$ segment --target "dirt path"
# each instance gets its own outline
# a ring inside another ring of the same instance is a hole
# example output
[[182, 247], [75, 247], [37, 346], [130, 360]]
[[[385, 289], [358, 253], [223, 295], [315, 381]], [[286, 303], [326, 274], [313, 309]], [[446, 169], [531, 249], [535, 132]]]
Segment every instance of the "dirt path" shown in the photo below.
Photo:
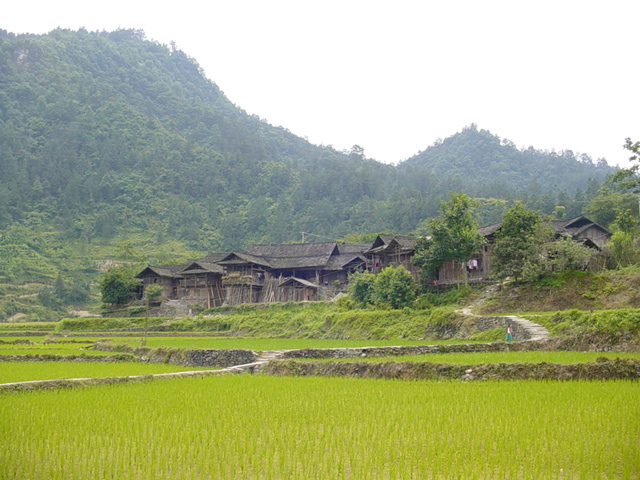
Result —
[[[549, 332], [545, 327], [528, 320], [521, 317], [511, 315], [509, 316], [504, 316], [504, 318], [509, 320], [520, 327], [528, 333], [530, 341], [538, 341], [543, 340], [549, 337]], [[476, 299], [476, 301], [470, 305], [464, 307], [458, 311], [466, 315], [481, 318], [482, 316], [473, 313], [472, 309], [477, 307], [497, 289], [497, 284], [488, 288], [483, 295]]]

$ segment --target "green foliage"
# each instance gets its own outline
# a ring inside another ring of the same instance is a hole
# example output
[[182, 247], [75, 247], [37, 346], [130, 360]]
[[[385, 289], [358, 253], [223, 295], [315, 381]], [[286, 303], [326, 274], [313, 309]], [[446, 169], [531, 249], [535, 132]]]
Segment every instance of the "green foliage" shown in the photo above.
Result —
[[637, 265], [640, 261], [640, 248], [637, 246], [635, 234], [622, 231], [616, 231], [612, 236], [605, 246], [605, 250], [613, 262], [616, 268], [622, 268]]
[[133, 355], [120, 353], [118, 357], [125, 359], [129, 357], [129, 361], [109, 362], [84, 361], [80, 362], [47, 362], [43, 361], [31, 362], [14, 362], [4, 367], [0, 373], [0, 383], [40, 380], [50, 380], [62, 378], [99, 378], [136, 375], [145, 375], [176, 372], [192, 370], [194, 368], [176, 365], [138, 362]]
[[572, 240], [571, 238], [565, 237], [546, 245], [546, 260], [545, 265], [547, 271], [555, 272], [559, 272], [575, 270], [585, 270], [591, 259], [595, 254], [595, 250], [586, 247]]
[[350, 297], [357, 307], [362, 308], [374, 304], [380, 307], [387, 306], [395, 309], [407, 307], [411, 305], [415, 297], [415, 283], [411, 274], [402, 265], [396, 267], [390, 266], [385, 268], [377, 275], [367, 272], [356, 272], [350, 276], [349, 285], [349, 293]]
[[449, 261], [457, 261], [463, 270], [465, 261], [484, 244], [484, 239], [479, 232], [477, 223], [473, 220], [472, 211], [475, 202], [463, 193], [449, 193], [449, 202], [441, 202], [440, 217], [432, 219], [427, 223], [430, 236], [423, 239], [416, 245], [416, 250], [413, 259], [413, 263], [429, 272], [433, 271]]
[[[470, 340], [482, 342], [495, 342], [503, 340], [505, 335], [505, 331], [504, 328], [494, 328], [485, 330], [484, 330], [472, 335], [469, 339]], [[517, 361], [522, 361], [522, 359], [518, 359]], [[524, 352], [516, 352], [520, 354]]]
[[[80, 318], [64, 318], [57, 323], [55, 329], [57, 333], [68, 331], [90, 331], [120, 329], [139, 328], [144, 326], [145, 319], [140, 317], [119, 318], [99, 317], [84, 317]], [[149, 317], [148, 322], [149, 325], [158, 325], [168, 320], [166, 317]]]
[[420, 294], [414, 304], [415, 308], [422, 309], [430, 308], [434, 306], [460, 305], [465, 302], [473, 291], [470, 287], [465, 286], [455, 289], [447, 289], [441, 292], [437, 292], [431, 291]]
[[[126, 478], [134, 463], [137, 478], [178, 478], [182, 480], [235, 477], [238, 471], [246, 478], [423, 478], [539, 478], [632, 479], [639, 476], [637, 438], [640, 410], [637, 399], [637, 381], [602, 381], [580, 382], [528, 381], [500, 382], [421, 381], [405, 382], [396, 380], [238, 375], [74, 389], [32, 394], [3, 395], [1, 424], [4, 438], [11, 440], [11, 447], [0, 450], [0, 462], [4, 478], [40, 478], [45, 471], [48, 479], [77, 478]], [[215, 420], [203, 421], [203, 412], [215, 412]], [[67, 462], [71, 453], [83, 461]], [[193, 453], [211, 451], [214, 445], [215, 455]], [[143, 436], [130, 432], [151, 432]]]
[[576, 310], [569, 310], [556, 313], [546, 324], [552, 334], [559, 336], [571, 337], [580, 341], [598, 343], [605, 345], [618, 345], [630, 341], [636, 341], [640, 335], [640, 309], [622, 309], [619, 310], [593, 311], [589, 312]]
[[349, 278], [349, 284], [348, 288], [350, 297], [360, 309], [374, 303], [374, 287], [376, 280], [375, 275], [367, 271], [364, 272], [358, 271], [352, 274]]
[[121, 305], [131, 300], [137, 289], [139, 282], [133, 277], [135, 270], [130, 266], [121, 266], [109, 269], [102, 277], [100, 283], [102, 295], [102, 302], [112, 304]]
[[543, 259], [543, 253], [544, 245], [552, 239], [552, 233], [550, 227], [544, 222], [540, 213], [529, 210], [520, 202], [517, 202], [505, 213], [501, 228], [496, 234], [496, 240], [492, 251], [493, 257], [492, 264], [493, 274], [496, 278], [503, 279], [510, 277], [515, 277], [515, 279], [530, 280], [538, 278], [544, 270]]
[[[585, 209], [586, 214], [594, 221], [607, 228], [616, 229], [616, 220], [619, 219], [621, 214], [635, 219], [636, 223], [638, 218], [638, 203], [637, 196], [633, 193], [613, 190], [609, 185], [602, 188], [597, 196], [590, 200]], [[625, 218], [622, 222], [628, 223], [631, 219]], [[618, 223], [617, 228], [623, 226]], [[615, 188], [621, 188], [618, 184]]]
[[148, 285], [145, 289], [145, 295], [149, 304], [155, 304], [159, 302], [163, 290], [161, 285]]
[[[202, 315], [176, 320], [159, 317], [149, 318], [149, 325], [158, 331], [196, 332], [203, 331], [232, 333], [234, 337], [247, 336], [263, 338], [306, 339], [388, 339], [399, 338], [415, 340], [451, 338], [459, 331], [460, 317], [450, 308], [426, 310], [374, 308], [344, 310], [331, 303], [309, 302], [304, 304], [270, 304], [263, 306], [252, 305], [245, 308], [232, 308], [222, 313], [219, 306], [215, 315]], [[145, 322], [144, 318], [84, 318], [64, 319], [56, 325], [56, 332], [72, 331], [76, 332], [134, 328], [141, 329]]]
[[415, 297], [415, 292], [416, 286], [411, 274], [404, 266], [400, 265], [395, 267], [391, 266], [385, 268], [376, 276], [374, 285], [373, 300], [375, 304], [388, 305], [395, 309], [409, 307], [412, 303]]

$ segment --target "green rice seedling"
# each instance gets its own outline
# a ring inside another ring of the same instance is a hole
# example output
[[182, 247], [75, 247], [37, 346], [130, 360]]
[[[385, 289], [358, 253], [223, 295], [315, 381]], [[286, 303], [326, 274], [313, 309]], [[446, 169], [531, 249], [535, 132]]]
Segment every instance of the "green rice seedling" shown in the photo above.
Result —
[[165, 364], [153, 364], [134, 362], [4, 362], [0, 371], [0, 383], [7, 383], [38, 380], [46, 380], [76, 378], [101, 378], [117, 376], [124, 376], [167, 373], [198, 370], [207, 370], [212, 368], [204, 367], [189, 367]]
[[2, 322], [0, 325], [0, 332], [21, 331], [53, 331], [57, 324], [57, 322]]
[[79, 355], [86, 356], [101, 356], [110, 355], [111, 352], [96, 351], [92, 350], [66, 349], [46, 348], [44, 347], [38, 348], [25, 348], [24, 346], [21, 348], [0, 348], [0, 355], [5, 355], [9, 356], [16, 355], [40, 355], [75, 356]]
[[364, 379], [269, 377], [255, 375], [181, 379], [139, 384], [5, 394], [0, 397], [0, 478], [84, 479], [88, 478], [149, 479], [389, 479], [589, 479], [593, 478], [638, 479], [640, 472], [640, 384], [634, 381], [584, 382], [519, 381], [509, 382], [406, 382]]
[[[359, 362], [383, 362], [394, 361], [446, 363], [470, 365], [477, 364], [506, 363], [540, 363], [545, 362], [549, 363], [568, 364], [592, 362], [602, 357], [610, 359], [621, 358], [633, 358], [640, 359], [640, 353], [616, 352], [590, 352], [568, 351], [511, 351], [507, 352], [484, 352], [462, 353], [443, 353], [400, 356], [374, 357], [339, 358], [322, 359], [322, 361]], [[306, 361], [316, 361], [319, 359], [306, 359]]]

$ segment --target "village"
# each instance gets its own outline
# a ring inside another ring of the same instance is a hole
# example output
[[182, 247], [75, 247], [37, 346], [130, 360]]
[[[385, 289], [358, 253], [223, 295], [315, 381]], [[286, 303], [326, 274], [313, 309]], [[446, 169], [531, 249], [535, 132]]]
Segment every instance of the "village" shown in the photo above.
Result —
[[[210, 253], [202, 258], [188, 261], [180, 265], [160, 266], [148, 266], [135, 276], [141, 281], [141, 295], [149, 285], [161, 285], [164, 304], [168, 307], [187, 309], [193, 306], [208, 308], [224, 305], [236, 305], [248, 303], [292, 302], [322, 300], [329, 300], [345, 290], [350, 275], [357, 271], [369, 271], [376, 274], [386, 267], [403, 265], [418, 282], [419, 268], [412, 264], [412, 260], [419, 237], [413, 236], [379, 234], [372, 244], [343, 244], [336, 242], [275, 244], [255, 244], [247, 252]], [[451, 285], [463, 281], [473, 283], [490, 281], [491, 272], [492, 246], [502, 223], [497, 223], [479, 229], [486, 244], [468, 259], [465, 269], [461, 269], [453, 262], [447, 262], [437, 270], [434, 282], [440, 285]], [[568, 237], [588, 248], [600, 250], [612, 233], [583, 215], [572, 219], [551, 221], [551, 226], [556, 237]]]

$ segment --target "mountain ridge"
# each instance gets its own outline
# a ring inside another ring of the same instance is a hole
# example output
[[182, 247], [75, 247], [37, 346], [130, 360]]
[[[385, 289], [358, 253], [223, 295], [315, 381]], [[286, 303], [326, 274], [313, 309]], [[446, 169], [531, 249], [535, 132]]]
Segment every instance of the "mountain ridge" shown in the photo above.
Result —
[[566, 205], [567, 216], [576, 215], [612, 167], [570, 154], [549, 154], [532, 148], [522, 152], [496, 136], [472, 125], [394, 167], [368, 158], [356, 144], [349, 152], [312, 144], [282, 127], [275, 127], [234, 105], [213, 81], [207, 78], [195, 59], [174, 47], [147, 40], [141, 30], [94, 32], [57, 29], [45, 35], [17, 35], [0, 30], [0, 244], [45, 260], [48, 268], [39, 268], [31, 261], [0, 261], [0, 280], [17, 283], [36, 280], [53, 283], [57, 275], [70, 282], [89, 282], [99, 273], [91, 266], [96, 258], [174, 260], [211, 251], [243, 250], [252, 244], [298, 241], [301, 231], [332, 238], [389, 231], [400, 235], [416, 231], [425, 219], [438, 215], [438, 207], [449, 191], [461, 191], [484, 201], [478, 219], [482, 224], [496, 222], [509, 203], [520, 198], [527, 206], [550, 214], [556, 205]]

